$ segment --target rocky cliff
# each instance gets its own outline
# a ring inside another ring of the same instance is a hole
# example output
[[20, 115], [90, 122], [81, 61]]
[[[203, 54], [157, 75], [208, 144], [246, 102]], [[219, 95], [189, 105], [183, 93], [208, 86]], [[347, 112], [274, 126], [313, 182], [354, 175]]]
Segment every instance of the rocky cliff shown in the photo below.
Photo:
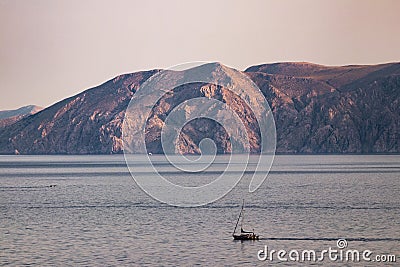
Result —
[[277, 151], [286, 153], [400, 153], [400, 63], [385, 64], [372, 66], [357, 66], [329, 67], [306, 63], [279, 63], [249, 67], [246, 72], [260, 88], [266, 96], [273, 110], [277, 128]]
[[[284, 153], [400, 153], [400, 124], [400, 63], [395, 63], [367, 66], [353, 66], [331, 67], [305, 63], [279, 63], [253, 66], [244, 71], [260, 88], [272, 109], [276, 123], [277, 133], [277, 152]], [[5, 154], [19, 153], [24, 154], [105, 154], [122, 152], [122, 123], [127, 105], [139, 86], [158, 70], [122, 75], [96, 87], [64, 100], [35, 114], [22, 119], [10, 125], [0, 128], [0, 153]], [[250, 151], [259, 152], [259, 134], [250, 110], [233, 95], [221, 88], [212, 85], [198, 83], [179, 88], [171, 95], [167, 95], [158, 102], [147, 127], [146, 144], [149, 150], [154, 153], [162, 153], [159, 141], [160, 130], [166, 113], [183, 100], [201, 96], [216, 98], [232, 104], [234, 110], [239, 114], [251, 139], [250, 144]], [[207, 120], [196, 120], [186, 125], [180, 137], [179, 151], [183, 153], [199, 153], [199, 141], [206, 137], [216, 140], [218, 153], [229, 153], [231, 148], [225, 132], [217, 123]]]

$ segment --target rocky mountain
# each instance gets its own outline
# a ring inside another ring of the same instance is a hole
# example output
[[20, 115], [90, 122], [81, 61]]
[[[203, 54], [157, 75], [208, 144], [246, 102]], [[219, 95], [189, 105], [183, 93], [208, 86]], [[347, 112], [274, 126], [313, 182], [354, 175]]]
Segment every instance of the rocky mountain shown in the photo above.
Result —
[[0, 129], [0, 153], [7, 154], [11, 153], [22, 154], [105, 154], [121, 152], [122, 143], [121, 138], [121, 128], [125, 110], [132, 96], [141, 83], [142, 83], [157, 71], [148, 71], [121, 75], [94, 88], [85, 91], [79, 94], [61, 101], [31, 116], [25, 118], [13, 124]]
[[[131, 104], [128, 108], [124, 122], [125, 148], [135, 153], [176, 153], [191, 154], [203, 152], [209, 154], [213, 148], [207, 152], [206, 146], [200, 149], [201, 141], [207, 138], [214, 140], [217, 153], [237, 153], [266, 151], [271, 151], [276, 147], [265, 139], [261, 147], [261, 133], [257, 122], [264, 122], [265, 127], [263, 133], [273, 135], [275, 133], [272, 113], [263, 95], [258, 88], [247, 75], [218, 63], [208, 63], [182, 71], [164, 71], [154, 76], [136, 92]], [[162, 131], [172, 138], [162, 143]], [[231, 116], [231, 112], [225, 109], [225, 105], [232, 109], [237, 117]], [[141, 126], [146, 124], [145, 137]], [[178, 104], [185, 103], [183, 107]]]
[[266, 96], [273, 110], [277, 128], [277, 151], [285, 153], [400, 153], [400, 63], [394, 63], [369, 66], [354, 66], [330, 67], [306, 63], [278, 63], [255, 66], [248, 68], [246, 72], [260, 88]]
[[29, 105], [13, 110], [8, 110], [0, 111], [0, 127], [4, 127], [5, 126], [10, 125], [22, 119], [23, 118], [36, 113], [43, 109], [44, 108], [34, 105]]
[[[250, 67], [243, 72], [258, 85], [270, 105], [274, 115], [277, 133], [277, 153], [400, 153], [400, 63], [395, 63], [365, 66], [348, 66], [332, 67], [306, 63], [277, 63], [260, 65]], [[159, 70], [154, 70], [121, 75], [105, 83], [59, 102], [35, 114], [0, 128], [0, 153], [5, 154], [105, 154], [122, 152], [122, 123], [128, 103], [141, 84]], [[205, 83], [194, 83], [178, 88], [161, 99], [153, 110], [146, 129], [146, 147], [153, 153], [161, 153], [160, 132], [167, 114], [183, 100], [202, 96], [218, 99], [230, 104], [243, 122], [250, 139], [250, 151], [259, 152], [259, 130], [256, 125], [251, 110], [234, 95], [221, 87]], [[182, 131], [177, 149], [183, 153], [199, 153], [199, 143], [205, 137], [216, 140], [218, 153], [230, 153], [231, 145], [222, 127], [213, 121], [199, 119], [187, 124]], [[229, 68], [222, 69], [229, 72]]]

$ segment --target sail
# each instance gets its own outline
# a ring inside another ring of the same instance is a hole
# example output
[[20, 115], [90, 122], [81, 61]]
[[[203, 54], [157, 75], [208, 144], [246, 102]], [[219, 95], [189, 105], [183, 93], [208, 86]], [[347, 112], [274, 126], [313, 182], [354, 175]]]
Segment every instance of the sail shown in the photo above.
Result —
[[237, 221], [233, 232], [233, 236], [235, 234], [237, 227], [239, 223], [240, 217], [241, 219], [242, 214], [243, 206], [242, 209], [240, 213]]
[[[235, 228], [232, 235], [235, 240], [258, 240], [259, 238], [259, 236], [254, 233], [254, 229], [253, 231], [246, 231], [243, 229], [244, 215], [244, 198], [243, 200], [242, 207], [238, 218], [236, 223]], [[235, 235], [235, 233], [238, 227], [239, 223], [239, 221], [241, 221], [240, 226], [240, 233], [239, 235]]]

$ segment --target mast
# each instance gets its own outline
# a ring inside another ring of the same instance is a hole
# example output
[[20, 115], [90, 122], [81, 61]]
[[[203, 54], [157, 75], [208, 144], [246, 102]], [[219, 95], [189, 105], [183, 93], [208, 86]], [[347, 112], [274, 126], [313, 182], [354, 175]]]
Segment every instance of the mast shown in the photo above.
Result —
[[243, 229], [244, 215], [244, 200], [243, 198], [242, 208], [242, 212], [243, 216], [242, 214], [241, 227], [241, 233]]
[[244, 213], [244, 198], [243, 201], [240, 213], [237, 221], [232, 235], [234, 235], [236, 231], [240, 218], [242, 217], [241, 226], [241, 230], [242, 228], [243, 222], [243, 218], [242, 213]]

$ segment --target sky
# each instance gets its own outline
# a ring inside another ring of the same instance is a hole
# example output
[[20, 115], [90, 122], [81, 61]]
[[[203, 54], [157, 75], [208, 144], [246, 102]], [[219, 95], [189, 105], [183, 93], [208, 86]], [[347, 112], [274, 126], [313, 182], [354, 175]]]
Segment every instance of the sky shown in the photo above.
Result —
[[400, 61], [400, 0], [278, 0], [274, 1], [262, 0], [235, 1], [213, 0], [154, 0], [150, 1], [120, 0], [113, 1], [87, 0], [0, 0], [0, 110], [12, 109], [31, 104], [47, 107], [63, 99], [100, 84], [120, 74], [159, 68], [165, 68], [191, 61], [217, 61], [240, 70], [255, 64], [294, 61], [303, 61], [327, 65], [372, 64]]

